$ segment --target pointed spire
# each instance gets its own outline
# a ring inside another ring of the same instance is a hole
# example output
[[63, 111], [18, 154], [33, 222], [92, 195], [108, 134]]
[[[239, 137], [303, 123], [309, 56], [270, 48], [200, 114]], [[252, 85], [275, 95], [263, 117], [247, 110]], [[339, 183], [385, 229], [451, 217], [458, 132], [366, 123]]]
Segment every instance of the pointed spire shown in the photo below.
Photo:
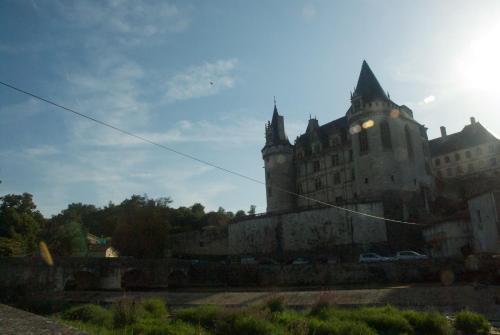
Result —
[[365, 102], [369, 102], [377, 98], [387, 100], [388, 98], [369, 66], [365, 60], [363, 60], [361, 71], [359, 77], [354, 93], [354, 97], [361, 96]]

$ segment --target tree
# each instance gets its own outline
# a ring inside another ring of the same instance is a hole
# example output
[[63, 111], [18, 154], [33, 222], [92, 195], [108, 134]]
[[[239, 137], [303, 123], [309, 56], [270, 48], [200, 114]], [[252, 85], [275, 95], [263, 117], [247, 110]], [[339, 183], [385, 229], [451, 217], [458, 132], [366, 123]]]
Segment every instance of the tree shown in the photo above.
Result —
[[234, 218], [237, 219], [239, 219], [245, 217], [246, 215], [245, 211], [241, 210], [238, 210], [235, 214]]
[[87, 246], [86, 233], [80, 222], [74, 221], [67, 222], [58, 222], [51, 226], [51, 232], [43, 235], [47, 235], [45, 239], [51, 252], [56, 255], [63, 256], [82, 256], [86, 254], [87, 250]]
[[170, 227], [168, 220], [168, 209], [162, 201], [156, 201], [145, 196], [134, 195], [129, 199], [124, 200], [120, 205], [121, 209], [116, 228], [113, 234], [112, 244], [118, 251], [120, 255], [129, 256], [133, 256], [139, 258], [151, 258], [162, 257], [165, 251], [167, 235]]
[[248, 210], [248, 215], [255, 215], [256, 213], [256, 207], [255, 205], [251, 205], [250, 208], [249, 212]]
[[[36, 206], [32, 199], [32, 195], [28, 193], [24, 193], [21, 195], [10, 194], [0, 197], [0, 237], [12, 240], [13, 244], [19, 245], [23, 253], [34, 253], [37, 249], [37, 241], [41, 230], [45, 223], [45, 220], [40, 212], [36, 210]], [[13, 256], [19, 251], [12, 250]]]

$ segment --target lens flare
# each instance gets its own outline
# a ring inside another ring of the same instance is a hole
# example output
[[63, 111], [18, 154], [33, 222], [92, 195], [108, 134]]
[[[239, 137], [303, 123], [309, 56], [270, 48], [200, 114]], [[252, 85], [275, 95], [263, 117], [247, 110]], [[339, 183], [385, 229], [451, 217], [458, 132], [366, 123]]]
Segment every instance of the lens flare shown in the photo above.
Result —
[[39, 244], [40, 253], [42, 258], [49, 266], [53, 266], [53, 260], [49, 250], [45, 242], [43, 241], [42, 240]]
[[349, 130], [349, 132], [353, 135], [361, 131], [361, 126], [359, 125], [356, 125], [352, 126]]
[[370, 128], [374, 126], [374, 121], [372, 120], [368, 120], [366, 121], [362, 124], [362, 128], [365, 129], [366, 129]]

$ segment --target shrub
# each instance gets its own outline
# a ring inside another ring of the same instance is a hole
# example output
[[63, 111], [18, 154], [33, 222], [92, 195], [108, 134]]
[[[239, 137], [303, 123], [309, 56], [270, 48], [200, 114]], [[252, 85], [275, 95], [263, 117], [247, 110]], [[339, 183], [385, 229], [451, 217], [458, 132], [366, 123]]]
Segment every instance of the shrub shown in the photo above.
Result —
[[141, 318], [144, 314], [142, 307], [133, 300], [129, 299], [122, 299], [116, 302], [115, 302], [112, 308], [113, 316], [114, 323], [116, 327], [123, 327], [132, 324]]
[[305, 315], [296, 311], [292, 310], [286, 310], [282, 312], [278, 312], [273, 314], [271, 320], [283, 326], [287, 330], [289, 334], [300, 335], [304, 335], [308, 334], [308, 325], [309, 321]]
[[276, 312], [280, 312], [285, 310], [285, 298], [282, 296], [277, 296], [273, 297], [266, 302], [266, 305], [272, 313]]
[[412, 310], [403, 311], [403, 315], [410, 324], [414, 330], [415, 335], [447, 335], [452, 334], [452, 328], [446, 317], [441, 314], [437, 312], [419, 312]]
[[455, 313], [455, 329], [459, 330], [468, 335], [471, 334], [488, 334], [491, 326], [487, 320], [483, 315], [470, 311], [464, 311], [466, 310]]
[[337, 334], [342, 335], [377, 335], [377, 333], [365, 323], [360, 321], [351, 321], [347, 320], [349, 321], [340, 321], [338, 327], [339, 333]]
[[92, 304], [85, 304], [87, 305], [82, 305], [71, 308], [62, 314], [62, 319], [68, 320], [79, 321], [102, 327], [109, 328], [112, 326], [113, 317], [110, 311], [100, 306]]
[[362, 321], [372, 328], [376, 330], [379, 335], [393, 335], [412, 334], [413, 330], [409, 322], [405, 319], [400, 311], [392, 307], [386, 307], [380, 308], [371, 307], [367, 308], [362, 308], [353, 312], [353, 319]]
[[256, 318], [250, 315], [238, 314], [233, 320], [231, 332], [227, 334], [250, 335], [276, 335], [285, 333], [276, 326], [270, 322], [266, 320]]
[[208, 329], [213, 328], [217, 320], [220, 315], [220, 310], [216, 306], [210, 305], [204, 305], [206, 306], [195, 307], [183, 309], [177, 312], [176, 316], [179, 319], [195, 325], [200, 325]]
[[319, 300], [313, 305], [311, 309], [310, 314], [316, 316], [321, 316], [325, 311], [326, 310], [330, 308], [330, 304], [328, 301], [324, 300]]
[[182, 321], [178, 320], [171, 322], [163, 321], [161, 320], [149, 319], [139, 321], [131, 326], [131, 330], [133, 334], [148, 335], [202, 335], [207, 333], [199, 327], [191, 325]]
[[163, 318], [167, 316], [168, 315], [164, 300], [163, 300], [159, 298], [149, 298], [141, 301], [141, 306], [144, 311], [150, 316], [154, 318]]

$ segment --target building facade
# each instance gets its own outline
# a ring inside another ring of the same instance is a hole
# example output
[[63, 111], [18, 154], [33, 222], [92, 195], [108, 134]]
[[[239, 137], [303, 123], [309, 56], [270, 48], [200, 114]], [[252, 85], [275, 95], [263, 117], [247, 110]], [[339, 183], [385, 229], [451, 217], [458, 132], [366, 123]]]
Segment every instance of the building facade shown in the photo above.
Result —
[[343, 117], [322, 125], [314, 118], [310, 119], [305, 133], [299, 136], [292, 146], [285, 134], [284, 120], [275, 106], [272, 120], [266, 126], [266, 143], [262, 151], [265, 163], [267, 206], [267, 213], [298, 210], [323, 206], [327, 203], [340, 205], [352, 203], [383, 202], [386, 216], [407, 219], [420, 217], [429, 211], [429, 202], [432, 198], [434, 190], [434, 180], [431, 168], [431, 156], [425, 127], [414, 119], [412, 110], [393, 101], [382, 88], [368, 64], [364, 60], [355, 90], [351, 95], [351, 104]]

